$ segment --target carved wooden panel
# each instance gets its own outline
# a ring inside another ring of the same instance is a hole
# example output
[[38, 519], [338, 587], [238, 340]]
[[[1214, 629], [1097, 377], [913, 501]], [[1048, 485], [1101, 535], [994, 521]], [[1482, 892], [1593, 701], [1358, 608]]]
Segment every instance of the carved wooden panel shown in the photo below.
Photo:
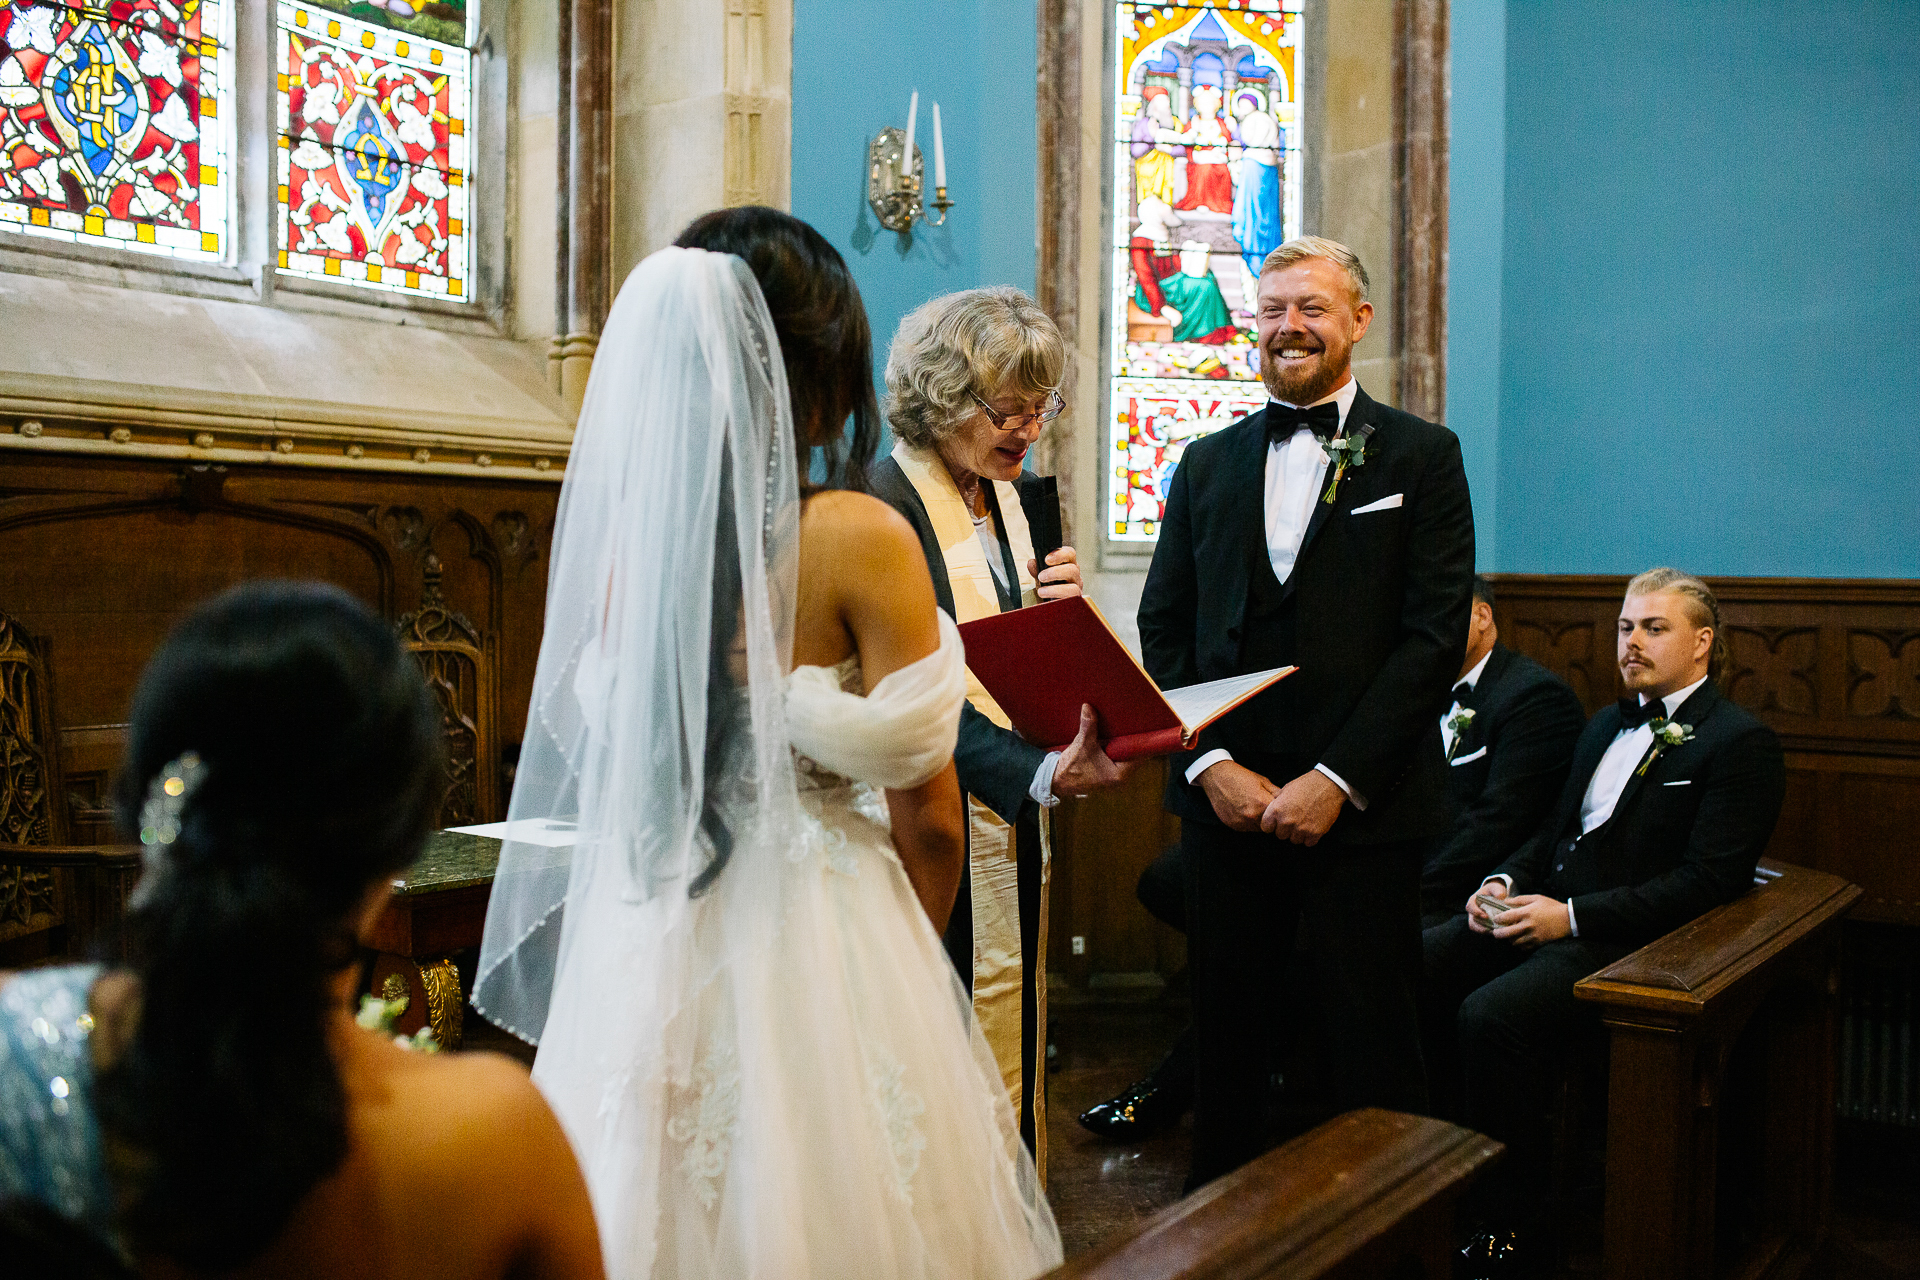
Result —
[[[9, 454], [0, 458], [0, 607], [48, 642], [59, 738], [93, 745], [70, 799], [94, 828], [134, 686], [151, 652], [187, 608], [247, 579], [275, 577], [325, 580], [348, 590], [397, 623], [405, 613], [432, 649], [430, 673], [450, 713], [449, 737], [461, 736], [464, 771], [454, 808], [480, 821], [502, 817], [501, 753], [517, 744], [531, 691], [542, 628], [546, 566], [559, 485], [544, 481], [262, 466], [195, 466], [168, 460], [81, 458]], [[426, 598], [429, 564], [440, 572], [433, 601]]]
[[429, 553], [421, 608], [401, 618], [397, 627], [402, 641], [415, 656], [441, 710], [446, 753], [447, 784], [440, 810], [439, 827], [446, 828], [490, 821], [501, 813], [498, 796], [499, 754], [493, 726], [495, 686], [491, 646], [467, 618], [447, 606], [441, 582], [443, 569], [437, 555]]
[[[1712, 582], [1720, 601], [1731, 658], [1721, 683], [1732, 699], [1753, 711], [1780, 733], [1789, 769], [1785, 807], [1769, 851], [1771, 856], [1845, 875], [1868, 890], [1856, 917], [1920, 925], [1920, 582], [1806, 579], [1719, 579]], [[1591, 713], [1619, 693], [1612, 638], [1625, 577], [1503, 576], [1496, 578], [1496, 616], [1504, 641], [1566, 677]]]
[[[65, 842], [67, 832], [59, 802], [59, 773], [48, 705], [50, 695], [42, 645], [4, 612], [0, 612], [0, 843], [40, 846]], [[0, 864], [0, 942], [50, 928], [59, 922], [58, 884], [54, 872]]]

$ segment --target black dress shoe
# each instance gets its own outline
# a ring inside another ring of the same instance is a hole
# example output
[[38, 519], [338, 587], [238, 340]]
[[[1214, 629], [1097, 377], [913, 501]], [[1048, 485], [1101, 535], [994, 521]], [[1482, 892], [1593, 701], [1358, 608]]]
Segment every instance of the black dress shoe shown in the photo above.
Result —
[[1522, 1245], [1519, 1233], [1513, 1230], [1496, 1228], [1478, 1231], [1456, 1252], [1453, 1272], [1455, 1280], [1515, 1280], [1537, 1274], [1535, 1251]]
[[1190, 1098], [1148, 1076], [1115, 1098], [1092, 1107], [1078, 1117], [1078, 1123], [1097, 1136], [1108, 1140], [1131, 1141], [1162, 1132], [1177, 1124], [1190, 1105]]

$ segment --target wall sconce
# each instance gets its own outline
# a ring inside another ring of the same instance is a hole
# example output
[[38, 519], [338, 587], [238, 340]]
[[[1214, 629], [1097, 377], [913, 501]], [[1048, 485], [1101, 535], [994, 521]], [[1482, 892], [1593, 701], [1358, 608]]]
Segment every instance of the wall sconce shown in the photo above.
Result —
[[914, 141], [917, 118], [918, 92], [914, 90], [910, 100], [909, 121], [905, 132], [890, 126], [882, 129], [869, 146], [868, 202], [881, 226], [896, 232], [907, 232], [917, 217], [934, 226], [944, 225], [948, 212], [955, 204], [947, 195], [942, 125], [939, 104], [932, 105], [935, 159], [935, 199], [931, 205], [939, 215], [929, 219], [921, 196], [924, 189], [924, 160]]

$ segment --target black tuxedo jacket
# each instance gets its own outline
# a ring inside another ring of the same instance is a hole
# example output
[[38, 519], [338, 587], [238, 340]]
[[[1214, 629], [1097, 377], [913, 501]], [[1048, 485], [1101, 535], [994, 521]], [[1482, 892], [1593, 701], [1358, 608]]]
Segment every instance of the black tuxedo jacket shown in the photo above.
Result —
[[1693, 740], [1663, 750], [1644, 773], [1631, 775], [1607, 821], [1566, 848], [1568, 838], [1578, 835], [1580, 807], [1596, 767], [1622, 727], [1617, 705], [1596, 712], [1577, 742], [1571, 771], [1546, 825], [1497, 871], [1512, 876], [1515, 893], [1537, 892], [1571, 902], [1581, 938], [1639, 947], [1747, 891], [1780, 812], [1784, 796], [1784, 761], [1776, 735], [1748, 711], [1724, 698], [1710, 679], [1676, 709], [1672, 721], [1692, 726]]
[[[968, 704], [963, 704], [954, 758], [960, 786], [1010, 824], [1037, 808], [1028, 791], [1046, 752], [996, 724]], [[874, 466], [870, 482], [871, 491], [906, 517], [918, 536], [933, 580], [937, 603], [951, 616], [954, 612], [954, 599], [942, 552], [921, 498], [897, 463], [888, 456]], [[1039, 476], [1024, 472], [1014, 483], [1031, 528], [1040, 526], [1041, 485]], [[1009, 582], [1018, 582], [1018, 568], [1009, 552], [1004, 558]], [[996, 489], [986, 485], [987, 500], [998, 521]]]
[[1462, 705], [1476, 713], [1456, 742], [1447, 771], [1452, 824], [1425, 859], [1421, 888], [1423, 913], [1458, 912], [1487, 875], [1537, 832], [1561, 792], [1586, 715], [1577, 697], [1562, 679], [1528, 658], [1496, 642], [1477, 683]]
[[[1208, 799], [1183, 776], [1196, 754], [1221, 747], [1280, 786], [1323, 762], [1368, 802], [1364, 812], [1347, 805], [1326, 839], [1361, 844], [1432, 838], [1445, 826], [1445, 785], [1438, 726], [1466, 646], [1474, 556], [1472, 512], [1458, 439], [1445, 428], [1375, 402], [1360, 390], [1349, 413], [1348, 433], [1372, 425], [1367, 460], [1340, 479], [1334, 503], [1316, 502], [1277, 614], [1262, 621], [1264, 652], [1301, 669], [1204, 731], [1195, 752], [1172, 757], [1167, 806], [1186, 820], [1218, 825]], [[1264, 511], [1265, 409], [1190, 445], [1175, 473], [1138, 616], [1145, 667], [1165, 689], [1259, 669], [1242, 660], [1250, 582], [1267, 554]], [[1354, 514], [1398, 494], [1400, 505]], [[1330, 465], [1321, 492], [1334, 480]]]

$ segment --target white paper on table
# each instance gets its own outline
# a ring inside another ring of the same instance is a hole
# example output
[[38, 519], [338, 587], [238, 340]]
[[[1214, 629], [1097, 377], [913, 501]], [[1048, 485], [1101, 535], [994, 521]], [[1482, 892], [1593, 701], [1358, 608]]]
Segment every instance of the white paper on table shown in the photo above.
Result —
[[547, 819], [524, 819], [516, 822], [507, 822], [451, 828], [456, 833], [477, 835], [501, 840], [547, 847], [571, 847], [577, 843], [577, 823]]

